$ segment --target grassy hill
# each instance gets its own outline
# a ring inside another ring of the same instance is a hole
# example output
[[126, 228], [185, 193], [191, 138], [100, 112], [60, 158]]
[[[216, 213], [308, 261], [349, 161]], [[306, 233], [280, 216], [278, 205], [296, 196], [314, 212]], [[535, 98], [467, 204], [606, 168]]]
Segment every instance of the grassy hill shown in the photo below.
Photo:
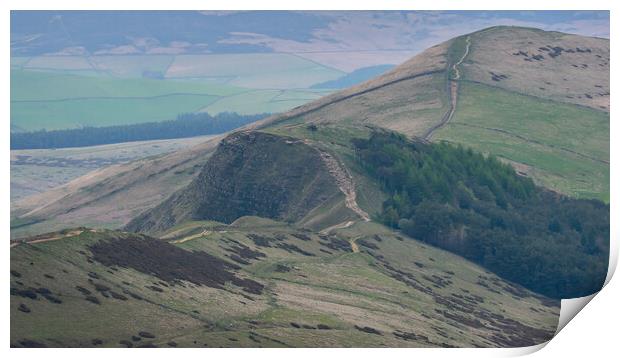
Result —
[[[559, 302], [528, 290], [514, 281], [553, 297], [570, 297], [594, 289], [605, 273], [609, 206], [598, 201], [569, 198], [559, 193], [589, 198], [609, 197], [609, 113], [586, 97], [580, 102], [559, 100], [556, 92], [527, 92], [509, 75], [495, 68], [488, 82], [476, 78], [476, 68], [490, 49], [484, 43], [511, 35], [564, 56], [600, 55], [600, 40], [584, 39], [584, 44], [567, 43], [557, 34], [528, 29], [500, 27], [461, 37], [432, 48], [382, 76], [184, 150], [98, 170], [54, 190], [18, 201], [12, 208], [12, 234], [20, 239], [11, 242], [11, 345], [22, 346], [329, 347], [514, 347], [538, 344], [551, 339], [558, 325]], [[520, 50], [521, 43], [505, 39], [499, 58]], [[573, 71], [564, 63], [549, 65], [560, 76]], [[541, 70], [528, 69], [522, 73], [533, 80]], [[560, 40], [562, 51], [548, 47]], [[60, 229], [65, 230], [29, 237], [24, 236]], [[437, 247], [461, 254], [471, 262]], [[471, 261], [500, 273], [500, 277]]]
[[[333, 126], [362, 128], [366, 125], [388, 128], [413, 137], [426, 137], [431, 132], [430, 140], [457, 143], [494, 155], [512, 164], [517, 171], [532, 178], [538, 184], [561, 193], [582, 198], [595, 198], [607, 201], [609, 197], [609, 126], [609, 113], [594, 102], [609, 101], [609, 96], [593, 97], [592, 101], [584, 95], [588, 86], [605, 92], [609, 87], [608, 64], [604, 65], [605, 51], [610, 51], [607, 40], [514, 27], [495, 27], [432, 47], [382, 76], [303, 105], [253, 126], [289, 135], [306, 132], [305, 127], [311, 123], [325, 127]], [[44, 194], [33, 196], [12, 206], [12, 220], [21, 226], [12, 231], [13, 235], [34, 234], [61, 228], [63, 224], [78, 227], [81, 221], [108, 227], [126, 224], [131, 218], [126, 215], [112, 220], [106, 219], [109, 213], [131, 207], [132, 216], [153, 207], [189, 182], [191, 178], [180, 181], [164, 181], [172, 187], [159, 187], [158, 177], [174, 178], [177, 166], [188, 160], [191, 151], [186, 151], [161, 159], [144, 159], [139, 168], [159, 168], [150, 172], [143, 184], [134, 185], [122, 178], [129, 173], [136, 173], [137, 164], [123, 165], [77, 180], [70, 186], [61, 187]], [[541, 76], [556, 76], [551, 85], [542, 84], [547, 89], [533, 91], [524, 81], [538, 83]], [[541, 47], [547, 47], [539, 53], [545, 60], [524, 61], [524, 55], [512, 55], [527, 50], [529, 59]], [[571, 102], [569, 98], [560, 99], [559, 93], [570, 88], [570, 96], [583, 92], [582, 98]], [[568, 76], [576, 71], [573, 61], [587, 64], [575, 81]], [[563, 49], [561, 55], [553, 57], [548, 54], [555, 42]], [[144, 189], [156, 194], [157, 200], [141, 200]], [[109, 202], [103, 206], [98, 192], [110, 193]], [[455, 63], [459, 61], [459, 80], [452, 81]], [[512, 61], [511, 73], [501, 65], [502, 61]], [[336, 135], [319, 141], [339, 141]], [[483, 64], [489, 69], [484, 76], [480, 75]], [[243, 93], [235, 96], [250, 104]], [[490, 56], [496, 56], [497, 64], [487, 61]], [[194, 158], [195, 163], [205, 163], [206, 159]], [[157, 163], [168, 162], [166, 170]], [[22, 226], [23, 221], [39, 224]], [[524, 74], [517, 76], [512, 72], [522, 70]], [[596, 69], [591, 79], [583, 79]], [[82, 204], [76, 209], [74, 200]], [[289, 99], [285, 93], [280, 98]]]
[[362, 223], [327, 234], [318, 234], [263, 219], [247, 217], [230, 225], [207, 222], [188, 223], [174, 228], [161, 240], [121, 232], [80, 228], [52, 234], [11, 247], [11, 346], [134, 347], [423, 347], [475, 346], [494, 347], [533, 345], [550, 339], [556, 328], [559, 311], [558, 302], [546, 299], [505, 281], [461, 258], [401, 236], [377, 224]]
[[537, 184], [571, 196], [609, 200], [609, 40], [516, 27], [493, 27], [472, 34], [459, 37], [429, 49], [382, 76], [299, 107], [273, 118], [270, 126], [292, 126], [303, 123], [332, 123], [369, 125], [391, 129], [413, 137], [457, 143], [497, 156], [514, 165], [520, 172], [533, 178]]

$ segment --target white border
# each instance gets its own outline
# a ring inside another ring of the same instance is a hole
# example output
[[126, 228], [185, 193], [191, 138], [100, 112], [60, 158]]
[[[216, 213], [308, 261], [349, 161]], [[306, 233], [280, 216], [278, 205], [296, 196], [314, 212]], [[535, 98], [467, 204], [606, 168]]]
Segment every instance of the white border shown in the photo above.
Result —
[[[471, 0], [458, 2], [446, 0], [392, 0], [388, 2], [353, 0], [316, 0], [303, 3], [278, 0], [233, 0], [219, 1], [177, 0], [173, 2], [151, 1], [135, 4], [120, 0], [94, 1], [65, 0], [45, 1], [27, 1], [5, 0], [0, 5], [3, 11], [0, 16], [4, 42], [0, 64], [2, 70], [2, 99], [1, 106], [4, 130], [0, 150], [6, 158], [0, 176], [4, 190], [0, 191], [1, 208], [0, 219], [8, 241], [10, 210], [9, 188], [10, 136], [9, 120], [10, 116], [9, 82], [10, 78], [10, 57], [9, 10], [97, 9], [104, 10], [194, 10], [198, 9], [221, 10], [275, 10], [279, 9], [316, 10], [537, 10], [611, 10], [611, 33], [614, 34], [614, 20], [620, 1], [582, 0], [549, 0], [491, 1]], [[238, 356], [251, 354], [261, 357], [284, 357], [293, 354], [302, 357], [312, 357], [317, 354], [335, 356], [343, 353], [362, 358], [383, 354], [408, 358], [413, 354], [422, 354], [426, 356], [460, 356], [467, 357], [524, 355], [541, 349], [539, 356], [579, 355], [616, 352], [618, 305], [620, 301], [620, 286], [617, 279], [606, 286], [602, 294], [593, 298], [592, 303], [549, 343], [534, 347], [519, 349], [419, 349], [413, 351], [408, 349], [352, 349], [345, 351], [334, 349], [311, 350], [307, 349], [286, 350], [282, 349], [242, 349], [212, 350], [186, 349], [181, 353], [192, 355], [217, 355]], [[53, 349], [42, 351], [21, 349], [9, 351], [13, 356], [29, 356], [34, 354], [73, 356], [92, 355], [96, 357], [112, 354], [122, 355], [148, 354], [159, 358], [172, 352], [164, 349], [135, 351], [121, 350], [63, 350]], [[5, 273], [2, 277], [2, 286], [5, 290], [0, 299], [7, 314], [0, 329], [4, 350], [8, 350], [10, 323], [8, 312], [9, 304], [9, 277], [7, 273], [10, 260], [10, 252], [8, 242], [4, 251]], [[612, 253], [608, 282], [616, 266], [618, 253], [617, 240], [619, 231], [617, 211], [612, 203], [611, 223]], [[615, 36], [611, 36], [611, 88], [618, 82], [614, 70], [618, 53]], [[615, 106], [611, 105], [611, 138], [617, 138], [617, 126], [614, 119]], [[618, 167], [611, 166], [611, 182], [618, 182]], [[611, 151], [612, 159], [618, 152], [618, 143], [612, 140]], [[612, 184], [610, 198], [613, 204], [618, 192]], [[571, 300], [570, 304], [579, 306], [577, 300]], [[569, 308], [563, 303], [563, 311]]]

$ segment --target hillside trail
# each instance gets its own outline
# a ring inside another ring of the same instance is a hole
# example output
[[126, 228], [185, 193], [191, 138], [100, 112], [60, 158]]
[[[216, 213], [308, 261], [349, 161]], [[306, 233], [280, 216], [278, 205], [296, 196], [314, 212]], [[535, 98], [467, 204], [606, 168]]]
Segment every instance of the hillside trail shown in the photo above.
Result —
[[173, 244], [178, 244], [182, 243], [208, 235], [212, 233], [214, 231], [208, 230], [203, 230], [203, 231], [197, 234], [192, 235], [176, 240], [170, 242]]
[[356, 240], [360, 237], [355, 237], [357, 238], [354, 238], [349, 241], [351, 246], [351, 248], [353, 253], [358, 253], [360, 252], [359, 247], [356, 242]]
[[[311, 146], [319, 151], [321, 159], [328, 169], [329, 174], [334, 178], [339, 189], [345, 196], [345, 206], [358, 215], [363, 221], [367, 222], [371, 221], [370, 216], [367, 212], [360, 208], [356, 200], [357, 197], [355, 189], [355, 183], [352, 176], [340, 162], [332, 155], [322, 150], [310, 140], [306, 139], [304, 143]], [[353, 225], [356, 222], [349, 220], [344, 222], [331, 226], [320, 231], [322, 233], [327, 233], [333, 230], [347, 228]], [[359, 252], [357, 245], [353, 242], [351, 242], [351, 247], [354, 252]]]
[[322, 160], [328, 169], [329, 172], [336, 181], [336, 183], [341, 192], [345, 195], [345, 206], [354, 212], [364, 221], [369, 222], [370, 218], [369, 214], [359, 207], [356, 198], [355, 184], [353, 179], [349, 172], [343, 167], [339, 161], [330, 154], [321, 150], [319, 150], [320, 155]]
[[10, 247], [11, 248], [12, 248], [19, 245], [23, 243], [31, 244], [35, 244], [52, 241], [60, 240], [69, 237], [73, 237], [79, 235], [84, 232], [86, 231], [91, 232], [97, 232], [93, 229], [89, 229], [91, 230], [76, 230], [70, 231], [63, 235], [54, 236], [38, 239], [27, 241], [11, 242]]
[[430, 141], [434, 133], [439, 129], [443, 127], [450, 122], [454, 114], [456, 107], [458, 99], [458, 89], [459, 83], [458, 81], [461, 77], [461, 73], [459, 67], [468, 55], [470, 50], [471, 42], [470, 36], [467, 36], [466, 41], [466, 45], [464, 53], [458, 61], [451, 66], [455, 74], [453, 79], [449, 79], [450, 108], [448, 110], [444, 115], [439, 123], [430, 128], [424, 136], [423, 138], [428, 141]]

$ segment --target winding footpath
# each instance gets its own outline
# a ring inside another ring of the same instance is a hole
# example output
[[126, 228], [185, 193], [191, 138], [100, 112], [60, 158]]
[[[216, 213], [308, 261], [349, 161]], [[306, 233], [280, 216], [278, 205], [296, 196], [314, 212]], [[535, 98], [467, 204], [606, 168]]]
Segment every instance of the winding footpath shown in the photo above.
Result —
[[444, 115], [439, 123], [430, 128], [424, 136], [423, 138], [428, 141], [430, 141], [434, 133], [439, 129], [443, 127], [450, 122], [454, 114], [456, 108], [458, 97], [458, 81], [461, 77], [461, 72], [459, 67], [468, 55], [469, 53], [471, 42], [470, 36], [467, 36], [466, 40], [466, 45], [464, 53], [458, 61], [452, 65], [452, 69], [454, 72], [454, 78], [450, 79], [449, 80], [450, 107]]

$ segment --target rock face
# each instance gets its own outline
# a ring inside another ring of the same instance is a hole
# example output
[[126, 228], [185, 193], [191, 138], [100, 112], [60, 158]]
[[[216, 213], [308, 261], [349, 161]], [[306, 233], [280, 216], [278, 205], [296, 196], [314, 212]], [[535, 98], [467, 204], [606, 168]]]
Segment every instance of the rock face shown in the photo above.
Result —
[[296, 139], [256, 131], [235, 133], [223, 140], [217, 150], [209, 160], [197, 178], [187, 187], [177, 192], [157, 207], [144, 213], [133, 220], [124, 228], [129, 231], [158, 233], [186, 220], [212, 220], [229, 223], [240, 217], [250, 215], [292, 222], [301, 218], [311, 210], [336, 195], [342, 195], [324, 163], [318, 151]]

